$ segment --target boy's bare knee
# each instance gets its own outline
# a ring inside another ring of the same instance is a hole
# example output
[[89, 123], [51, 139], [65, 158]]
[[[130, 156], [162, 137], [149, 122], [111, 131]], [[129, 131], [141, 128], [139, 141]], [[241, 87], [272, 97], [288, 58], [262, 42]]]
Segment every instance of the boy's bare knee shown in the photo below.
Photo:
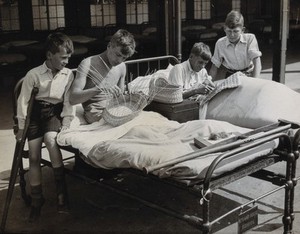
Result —
[[44, 136], [44, 142], [45, 144], [50, 146], [57, 145], [56, 138], [57, 136], [57, 132], [47, 132]]

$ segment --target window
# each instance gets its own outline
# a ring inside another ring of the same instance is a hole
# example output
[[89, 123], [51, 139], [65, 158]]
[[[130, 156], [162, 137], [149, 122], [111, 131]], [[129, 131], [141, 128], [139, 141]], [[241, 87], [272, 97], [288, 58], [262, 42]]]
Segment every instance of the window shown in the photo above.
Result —
[[232, 10], [240, 11], [241, 9], [241, 0], [232, 0]]
[[197, 19], [210, 19], [211, 17], [211, 1], [209, 0], [194, 0], [194, 18]]
[[181, 19], [184, 20], [186, 19], [186, 0], [181, 0]]
[[9, 31], [20, 30], [19, 13], [18, 9], [18, 5], [17, 1], [10, 1], [7, 3], [3, 3], [3, 5], [0, 5], [0, 27], [1, 31]]
[[91, 26], [104, 26], [110, 24], [115, 24], [116, 22], [116, 13], [115, 0], [96, 0], [95, 3], [91, 3], [90, 7], [91, 15]]
[[148, 0], [127, 0], [126, 3], [126, 14], [127, 20], [126, 18], [127, 24], [140, 24], [144, 22], [148, 22]]
[[32, 0], [33, 22], [34, 26], [34, 30], [53, 30], [60, 27], [65, 27], [64, 10], [64, 4], [63, 0]]

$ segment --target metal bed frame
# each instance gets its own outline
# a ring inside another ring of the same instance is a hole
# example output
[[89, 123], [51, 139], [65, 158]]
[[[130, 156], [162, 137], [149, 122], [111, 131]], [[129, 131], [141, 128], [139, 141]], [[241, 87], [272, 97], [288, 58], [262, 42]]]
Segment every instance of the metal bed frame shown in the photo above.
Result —
[[[300, 128], [298, 124], [282, 120], [270, 125], [256, 129], [247, 134], [206, 147], [200, 150], [182, 157], [179, 160], [166, 162], [156, 166], [144, 168], [144, 172], [133, 169], [125, 169], [126, 173], [132, 173], [139, 176], [150, 178], [161, 183], [165, 183], [189, 191], [198, 196], [201, 202], [202, 216], [198, 217], [193, 215], [182, 214], [144, 199], [136, 195], [122, 189], [105, 179], [100, 181], [96, 178], [80, 172], [80, 168], [84, 165], [92, 170], [103, 171], [107, 171], [100, 168], [94, 168], [83, 161], [78, 150], [70, 147], [62, 147], [63, 150], [74, 153], [75, 163], [73, 170], [65, 170], [68, 174], [88, 181], [92, 181], [97, 185], [119, 194], [136, 200], [147, 206], [177, 218], [185, 221], [201, 230], [204, 233], [211, 233], [213, 225], [228, 216], [238, 211], [242, 211], [263, 198], [283, 189], [285, 190], [283, 221], [284, 229], [284, 233], [291, 233], [293, 229], [295, 187], [299, 178], [296, 178], [296, 162], [299, 157], [300, 131], [298, 129], [293, 137], [287, 136], [287, 130]], [[242, 204], [211, 221], [211, 213], [210, 209], [214, 191], [245, 176], [250, 176], [268, 181], [278, 186], [278, 187], [259, 196], [246, 203]], [[197, 181], [188, 186], [184, 184], [171, 179], [163, 179], [153, 175], [151, 172], [175, 163], [201, 156], [213, 152], [224, 152], [217, 157], [209, 167], [204, 180]], [[23, 150], [26, 139], [26, 130], [30, 120], [29, 116], [26, 120], [24, 133], [21, 141], [16, 143], [10, 178], [1, 225], [1, 232], [5, 232], [5, 226], [14, 187], [19, 174], [22, 197], [26, 203], [30, 204], [30, 199], [26, 192], [26, 182], [24, 176], [26, 171], [23, 167], [22, 158], [28, 158], [28, 152]], [[265, 156], [246, 165], [241, 166], [231, 172], [227, 172], [217, 177], [213, 177], [213, 173], [222, 161], [238, 153], [274, 139], [279, 139], [279, 145], [272, 154]], [[133, 60], [126, 61], [127, 69], [127, 83], [131, 81], [132, 77], [148, 74], [156, 70], [165, 68], [170, 63], [175, 64], [179, 61], [173, 56], [162, 56], [150, 58]], [[266, 168], [278, 162], [286, 162], [286, 171], [285, 175], [279, 175], [270, 171], [266, 170]], [[14, 99], [14, 111], [16, 111], [16, 98], [20, 89], [22, 81], [20, 81], [15, 88]], [[34, 96], [38, 92], [35, 88], [32, 93], [32, 97], [28, 108], [30, 113]], [[42, 165], [51, 166], [50, 162], [42, 159]], [[14, 113], [14, 119], [16, 123], [16, 114]], [[68, 160], [74, 157], [66, 158]]]

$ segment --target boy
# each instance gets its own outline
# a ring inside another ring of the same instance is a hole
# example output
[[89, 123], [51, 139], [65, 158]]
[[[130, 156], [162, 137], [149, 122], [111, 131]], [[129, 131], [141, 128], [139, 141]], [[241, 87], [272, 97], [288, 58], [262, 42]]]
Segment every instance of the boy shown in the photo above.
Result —
[[198, 94], [206, 94], [214, 88], [214, 85], [211, 80], [211, 77], [209, 77], [205, 68], [206, 64], [210, 61], [211, 57], [211, 52], [209, 46], [201, 42], [194, 44], [191, 50], [190, 54], [189, 59], [179, 64], [176, 64], [171, 70], [169, 74], [169, 80], [172, 84], [181, 86], [183, 89], [183, 98], [185, 99]]
[[[238, 71], [242, 72], [249, 76], [256, 77], [260, 76], [261, 68], [261, 62], [260, 58], [262, 54], [259, 50], [258, 43], [254, 34], [244, 33], [244, 20], [243, 15], [236, 11], [231, 11], [227, 16], [225, 23], [224, 29], [226, 36], [221, 38], [216, 42], [214, 54], [211, 60], [212, 64], [210, 71], [210, 75], [212, 76], [213, 80], [221, 79], [225, 78]], [[217, 72], [223, 70], [226, 77], [219, 76]]]
[[76, 77], [71, 87], [70, 94], [70, 103], [73, 105], [81, 103], [84, 109], [84, 117], [88, 123], [92, 123], [98, 121], [102, 118], [102, 113], [110, 97], [114, 95], [117, 96], [124, 92], [124, 88], [126, 71], [125, 60], [134, 54], [136, 44], [133, 35], [126, 30], [119, 29], [112, 37], [105, 51], [99, 55], [94, 55], [83, 60], [80, 64], [77, 70]]
[[61, 213], [68, 210], [68, 201], [67, 192], [64, 175], [64, 167], [61, 152], [56, 142], [56, 138], [58, 131], [69, 127], [74, 115], [73, 108], [68, 101], [68, 90], [73, 80], [73, 74], [71, 70], [65, 67], [68, 63], [70, 57], [74, 50], [72, 41], [65, 35], [61, 33], [54, 33], [49, 35], [45, 43], [46, 61], [41, 65], [32, 69], [26, 74], [18, 100], [17, 112], [18, 124], [19, 129], [15, 138], [20, 141], [22, 136], [30, 95], [33, 88], [37, 86], [38, 90], [34, 102], [27, 134], [29, 153], [29, 176], [31, 191], [31, 211], [29, 217], [29, 223], [39, 219], [41, 208], [45, 201], [42, 192], [42, 174], [40, 164], [42, 142], [44, 142], [48, 150], [53, 169], [57, 191], [57, 198], [58, 212]]

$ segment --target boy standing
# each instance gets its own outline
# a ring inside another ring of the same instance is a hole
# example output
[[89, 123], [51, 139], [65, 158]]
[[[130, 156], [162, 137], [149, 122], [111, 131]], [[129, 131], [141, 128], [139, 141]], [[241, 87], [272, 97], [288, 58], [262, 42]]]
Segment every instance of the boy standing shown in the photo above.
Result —
[[226, 36], [221, 38], [216, 42], [214, 54], [211, 60], [212, 66], [210, 70], [210, 74], [214, 80], [223, 79], [224, 77], [217, 76], [218, 70], [225, 70], [225, 78], [238, 71], [244, 72], [247, 76], [255, 77], [259, 77], [261, 70], [261, 62], [260, 58], [262, 54], [259, 50], [258, 43], [256, 38], [254, 34], [244, 33], [244, 19], [241, 13], [235, 11], [231, 11], [227, 16], [225, 23], [224, 29]]
[[189, 59], [179, 64], [176, 64], [171, 70], [169, 74], [169, 80], [172, 84], [181, 86], [183, 89], [183, 98], [185, 99], [198, 94], [206, 94], [213, 89], [214, 85], [211, 80], [210, 75], [209, 77], [205, 68], [206, 64], [210, 61], [211, 57], [211, 52], [209, 46], [201, 42], [194, 44], [191, 50], [190, 54]]
[[56, 142], [56, 138], [58, 131], [69, 127], [74, 115], [73, 108], [68, 101], [68, 90], [73, 80], [73, 74], [71, 70], [65, 67], [68, 63], [70, 57], [74, 50], [72, 42], [69, 37], [61, 33], [54, 33], [49, 35], [45, 43], [46, 61], [41, 65], [30, 70], [25, 76], [20, 94], [18, 98], [17, 112], [18, 124], [19, 129], [16, 135], [16, 140], [21, 140], [29, 101], [31, 92], [34, 87], [38, 87], [38, 92], [35, 97], [27, 134], [29, 153], [29, 176], [31, 191], [31, 210], [29, 220], [31, 222], [35, 221], [40, 215], [41, 208], [45, 201], [42, 192], [42, 174], [40, 165], [41, 159], [41, 152], [42, 142], [44, 142], [48, 150], [53, 169], [57, 192], [57, 203], [59, 212], [65, 212], [68, 208], [68, 201], [64, 173], [64, 167], [61, 152]]

